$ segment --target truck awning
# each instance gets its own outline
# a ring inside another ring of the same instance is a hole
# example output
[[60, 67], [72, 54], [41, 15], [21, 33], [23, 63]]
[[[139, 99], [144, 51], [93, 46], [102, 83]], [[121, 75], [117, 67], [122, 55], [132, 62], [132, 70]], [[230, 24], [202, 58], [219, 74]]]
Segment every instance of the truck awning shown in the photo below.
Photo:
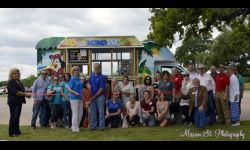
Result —
[[66, 37], [52, 37], [48, 38], [45, 38], [41, 40], [37, 43], [35, 48], [38, 50], [40, 49], [44, 50], [45, 49], [49, 50], [47, 49], [56, 49], [65, 38]]

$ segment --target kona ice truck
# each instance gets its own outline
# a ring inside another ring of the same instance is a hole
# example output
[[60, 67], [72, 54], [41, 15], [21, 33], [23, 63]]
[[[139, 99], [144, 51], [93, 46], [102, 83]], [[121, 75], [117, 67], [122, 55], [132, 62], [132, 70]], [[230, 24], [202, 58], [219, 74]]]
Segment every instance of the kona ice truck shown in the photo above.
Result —
[[136, 76], [139, 74], [143, 76], [149, 75], [153, 77], [156, 72], [159, 71], [161, 72], [165, 70], [169, 71], [171, 74], [171, 68], [175, 65], [178, 69], [180, 73], [186, 70], [182, 66], [178, 65], [173, 54], [169, 49], [164, 47], [160, 48], [157, 48], [155, 43], [151, 41], [147, 41], [141, 42], [134, 36], [90, 36], [86, 37], [53, 37], [45, 38], [41, 40], [36, 44], [37, 56], [37, 70], [39, 75], [41, 70], [48, 68], [52, 69], [52, 74], [57, 75], [61, 75], [65, 72], [71, 72], [71, 68], [74, 66], [79, 66], [81, 73], [85, 75], [88, 78], [91, 73], [93, 69], [93, 63], [100, 63], [102, 73], [109, 78], [116, 76], [120, 81], [124, 75], [128, 75], [130, 80], [134, 81]]

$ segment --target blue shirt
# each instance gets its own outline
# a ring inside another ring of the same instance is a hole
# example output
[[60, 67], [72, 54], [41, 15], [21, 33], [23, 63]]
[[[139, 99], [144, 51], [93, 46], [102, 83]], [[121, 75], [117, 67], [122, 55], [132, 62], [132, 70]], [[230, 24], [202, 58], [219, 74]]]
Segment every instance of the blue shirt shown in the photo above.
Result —
[[[96, 94], [99, 90], [100, 89], [102, 88], [104, 92], [106, 85], [106, 81], [104, 76], [100, 73], [99, 72], [96, 76], [95, 73], [92, 73], [90, 77], [91, 92], [91, 96], [97, 95]], [[104, 93], [105, 92], [101, 93], [104, 94]]]
[[51, 101], [51, 104], [62, 104], [61, 88], [61, 84], [52, 84], [50, 85], [49, 85], [48, 89], [51, 90], [55, 90], [56, 91], [54, 96], [53, 97]]
[[115, 103], [114, 104], [112, 100], [109, 100], [106, 105], [106, 106], [108, 109], [109, 113], [112, 113], [110, 114], [118, 112], [118, 110], [122, 108], [122, 106], [120, 102], [118, 101]]
[[[64, 80], [61, 84], [61, 85], [63, 89], [64, 94], [67, 96], [68, 100], [70, 99], [70, 94], [68, 90], [69, 84], [68, 82], [64, 82]], [[62, 97], [62, 101], [66, 101], [65, 97]]]
[[82, 100], [82, 91], [83, 87], [80, 77], [76, 77], [74, 76], [70, 79], [69, 83], [69, 87], [74, 91], [80, 94], [80, 96], [76, 96], [74, 93], [70, 93], [70, 100]]
[[46, 77], [45, 81], [44, 79], [41, 78], [43, 77], [40, 77], [36, 80], [35, 81], [32, 87], [32, 91], [33, 99], [36, 100], [40, 100], [38, 101], [44, 100], [44, 97], [47, 91], [48, 86], [51, 84], [49, 80]]
[[159, 81], [158, 87], [160, 91], [166, 94], [167, 101], [172, 101], [173, 99], [173, 88], [175, 88], [174, 82], [170, 81], [170, 80], [166, 82], [163, 81], [165, 80], [160, 80], [162, 81]]

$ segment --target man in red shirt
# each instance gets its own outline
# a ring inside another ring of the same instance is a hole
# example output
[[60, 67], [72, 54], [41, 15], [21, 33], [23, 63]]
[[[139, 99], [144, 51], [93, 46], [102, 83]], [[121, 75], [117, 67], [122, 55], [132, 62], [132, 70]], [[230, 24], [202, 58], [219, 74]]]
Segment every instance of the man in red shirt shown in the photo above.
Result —
[[[175, 96], [175, 101], [178, 103], [180, 103], [180, 91], [182, 84], [183, 77], [178, 71], [176, 67], [172, 67], [172, 74], [171, 79], [175, 86], [175, 93], [173, 93]], [[175, 113], [174, 116], [177, 123], [181, 123], [182, 121], [182, 115], [179, 111], [179, 113]]]
[[175, 92], [176, 90], [175, 94], [178, 95], [179, 95], [182, 83], [183, 77], [178, 71], [176, 67], [173, 67], [172, 70], [172, 75], [171, 80], [174, 82], [175, 86]]
[[228, 94], [229, 78], [224, 72], [224, 65], [220, 65], [219, 68], [219, 72], [216, 76], [215, 78], [216, 88], [215, 99], [216, 105], [216, 109], [218, 117], [218, 122], [221, 123], [225, 123], [226, 125], [230, 125], [230, 115], [229, 111], [228, 96], [227, 96]]

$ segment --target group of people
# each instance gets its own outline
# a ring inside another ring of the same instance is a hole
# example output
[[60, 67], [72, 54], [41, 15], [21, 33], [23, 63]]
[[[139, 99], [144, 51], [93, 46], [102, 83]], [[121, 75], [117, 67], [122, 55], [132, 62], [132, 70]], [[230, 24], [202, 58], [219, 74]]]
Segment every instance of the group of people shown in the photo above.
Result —
[[[42, 71], [40, 77], [33, 83], [32, 94], [26, 93], [20, 80], [20, 73], [18, 69], [11, 69], [8, 84], [8, 104], [10, 108], [9, 136], [17, 136], [21, 134], [19, 127], [19, 120], [21, 112], [22, 103], [25, 103], [25, 98], [33, 97], [34, 101], [31, 122], [31, 127], [35, 130], [37, 117], [41, 128], [49, 127], [53, 129], [60, 127], [71, 128], [72, 132], [80, 132], [79, 127], [85, 127], [95, 131], [98, 127], [101, 131], [108, 127], [114, 128], [121, 127], [127, 128], [133, 126], [154, 126], [158, 125], [164, 127], [173, 122], [178, 123], [183, 123], [189, 126], [193, 124], [199, 128], [204, 128], [208, 124], [220, 123], [235, 126], [240, 125], [240, 103], [243, 95], [244, 87], [244, 80], [238, 73], [236, 67], [229, 67], [225, 73], [225, 66], [220, 65], [218, 69], [214, 66], [210, 67], [211, 74], [206, 73], [206, 66], [200, 64], [196, 73], [192, 64], [188, 66], [188, 71], [180, 74], [177, 68], [173, 66], [171, 75], [168, 71], [156, 72], [154, 82], [151, 76], [144, 77], [137, 75], [135, 81], [135, 85], [129, 82], [129, 76], [123, 76], [121, 84], [116, 77], [112, 78], [111, 84], [107, 84], [107, 77], [100, 72], [100, 64], [96, 63], [88, 81], [85, 77], [80, 74], [80, 70], [78, 66], [72, 67], [72, 73], [66, 73], [61, 76], [51, 76], [51, 70], [47, 69]], [[185, 117], [183, 122], [183, 116]]]

